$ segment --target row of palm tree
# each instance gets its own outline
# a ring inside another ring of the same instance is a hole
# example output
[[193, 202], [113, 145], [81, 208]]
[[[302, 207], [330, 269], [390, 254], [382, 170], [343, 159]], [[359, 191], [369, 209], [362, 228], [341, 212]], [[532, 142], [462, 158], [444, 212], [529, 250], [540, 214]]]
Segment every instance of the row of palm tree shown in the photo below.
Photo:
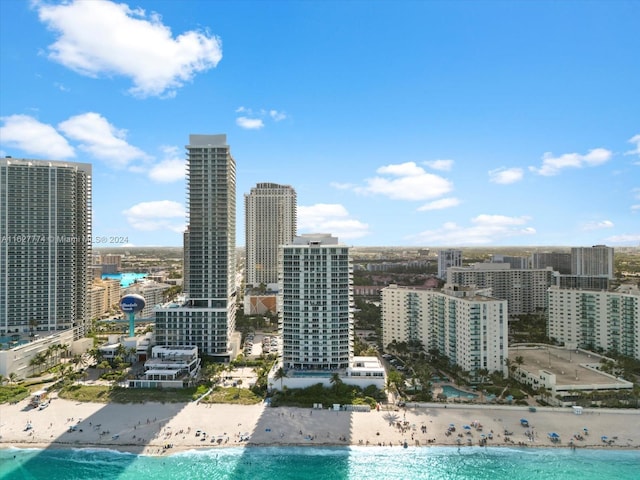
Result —
[[61, 362], [60, 361], [61, 354], [67, 355], [69, 349], [69, 345], [63, 344], [52, 344], [44, 351], [37, 354], [30, 360], [29, 364], [32, 368], [32, 373], [35, 374], [37, 369], [39, 373], [50, 368], [55, 365]]

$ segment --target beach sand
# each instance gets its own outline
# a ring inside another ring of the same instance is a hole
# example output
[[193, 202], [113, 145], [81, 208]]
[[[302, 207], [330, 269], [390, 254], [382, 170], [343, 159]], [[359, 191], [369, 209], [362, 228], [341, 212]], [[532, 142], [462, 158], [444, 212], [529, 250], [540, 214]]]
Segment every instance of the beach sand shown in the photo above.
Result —
[[[420, 445], [479, 445], [484, 437], [487, 446], [571, 447], [571, 441], [578, 448], [640, 448], [640, 411], [585, 409], [583, 415], [575, 415], [571, 409], [538, 408], [536, 412], [530, 412], [525, 408], [469, 405], [409, 404], [404, 408], [391, 408], [368, 412], [354, 412], [286, 407], [272, 408], [264, 404], [249, 406], [221, 404], [172, 403], [114, 404], [82, 403], [53, 397], [48, 408], [40, 410], [30, 407], [27, 401], [0, 407], [0, 445], [4, 447], [35, 448], [75, 448], [90, 447], [107, 448], [147, 455], [159, 455], [196, 448], [216, 448], [243, 445], [371, 445]], [[548, 436], [552, 432], [558, 434], [560, 440], [554, 443]], [[529, 421], [529, 427], [520, 426], [522, 417]], [[572, 440], [575, 434], [582, 434], [583, 440]], [[451, 423], [456, 430], [446, 435]], [[506, 439], [504, 433], [505, 429], [513, 433]]]

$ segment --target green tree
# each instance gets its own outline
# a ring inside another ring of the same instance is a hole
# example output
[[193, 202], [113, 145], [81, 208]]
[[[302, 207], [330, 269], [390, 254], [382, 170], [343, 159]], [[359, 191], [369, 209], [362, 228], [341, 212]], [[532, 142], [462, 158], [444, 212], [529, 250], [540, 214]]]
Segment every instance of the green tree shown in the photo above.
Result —
[[287, 377], [287, 374], [283, 367], [279, 367], [274, 374], [274, 379], [276, 380], [280, 380], [281, 388], [281, 392], [283, 389], [283, 379]]

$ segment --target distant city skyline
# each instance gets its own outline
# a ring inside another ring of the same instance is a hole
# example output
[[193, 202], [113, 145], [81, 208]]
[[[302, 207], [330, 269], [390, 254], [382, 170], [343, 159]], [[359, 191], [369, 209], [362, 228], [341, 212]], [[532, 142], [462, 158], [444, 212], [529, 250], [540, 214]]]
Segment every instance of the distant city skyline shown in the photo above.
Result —
[[[126, 246], [181, 246], [187, 221], [185, 140], [190, 133], [226, 133], [237, 167], [237, 203], [258, 183], [288, 184], [297, 192], [297, 233], [329, 233], [352, 246], [462, 247], [507, 246], [640, 246], [640, 65], [633, 61], [640, 49], [638, 30], [639, 2], [268, 2], [160, 2], [124, 2], [0, 2], [0, 155], [18, 158], [89, 163], [93, 166], [93, 249]], [[236, 246], [245, 245], [244, 207], [236, 204]]]

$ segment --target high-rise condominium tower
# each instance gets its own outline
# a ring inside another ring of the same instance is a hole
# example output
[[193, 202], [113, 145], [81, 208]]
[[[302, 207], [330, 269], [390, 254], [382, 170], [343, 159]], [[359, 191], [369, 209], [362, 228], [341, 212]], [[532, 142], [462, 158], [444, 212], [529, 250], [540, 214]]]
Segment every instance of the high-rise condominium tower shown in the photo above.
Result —
[[297, 236], [291, 244], [280, 247], [279, 309], [280, 315], [280, 328], [283, 339], [283, 366], [287, 369], [336, 371], [348, 368], [353, 358], [353, 317], [352, 268], [348, 246], [338, 244], [338, 239], [326, 234]]
[[188, 203], [189, 216], [188, 232], [185, 236], [185, 282], [186, 304], [173, 308], [164, 307], [156, 310], [156, 340], [159, 345], [196, 345], [205, 354], [228, 360], [232, 350], [231, 337], [235, 329], [236, 295], [236, 224], [236, 173], [235, 162], [226, 143], [226, 135], [190, 135], [187, 147]]
[[258, 183], [249, 194], [245, 194], [245, 214], [246, 284], [256, 286], [263, 284], [277, 284], [278, 278], [278, 246], [291, 243], [296, 234], [297, 195], [295, 191], [291, 186], [272, 183]]
[[89, 282], [88, 266], [91, 253], [91, 164], [5, 158], [0, 160], [0, 334], [61, 330], [77, 327], [76, 338], [84, 335], [88, 320], [87, 294]]
[[603, 245], [596, 245], [592, 247], [575, 247], [571, 249], [572, 262], [571, 271], [572, 275], [605, 276], [610, 279], [614, 279], [614, 248]]
[[448, 250], [438, 250], [438, 278], [445, 279], [447, 275], [447, 269], [450, 267], [457, 267], [462, 266], [462, 250], [446, 249]]

